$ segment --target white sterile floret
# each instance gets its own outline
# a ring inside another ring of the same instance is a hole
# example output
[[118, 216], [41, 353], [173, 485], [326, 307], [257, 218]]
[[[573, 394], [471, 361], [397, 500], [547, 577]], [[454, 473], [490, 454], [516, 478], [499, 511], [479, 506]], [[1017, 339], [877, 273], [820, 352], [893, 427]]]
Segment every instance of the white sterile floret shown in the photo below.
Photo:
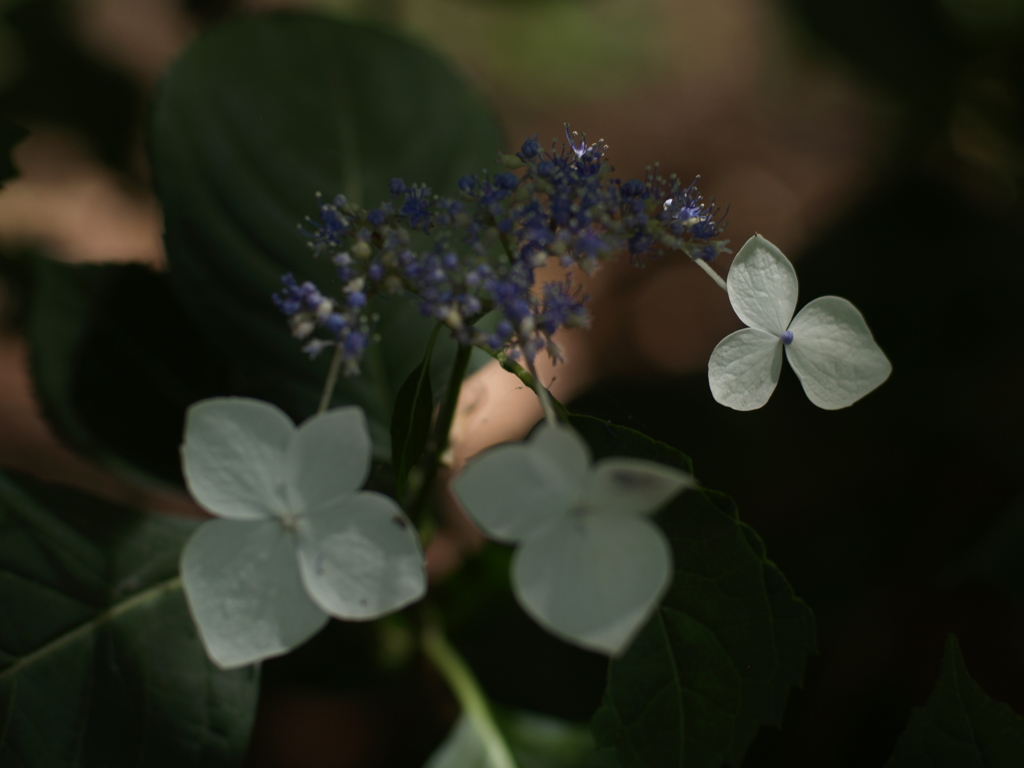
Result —
[[523, 609], [552, 634], [582, 647], [612, 655], [621, 654], [654, 611], [672, 579], [671, 547], [662, 531], [648, 517], [693, 481], [688, 474], [654, 462], [624, 457], [606, 458], [592, 464], [588, 446], [573, 429], [544, 423], [527, 442], [500, 446], [471, 461], [451, 485], [456, 496], [487, 536], [499, 541], [518, 544], [512, 563], [512, 588]]
[[238, 667], [288, 652], [320, 630], [330, 617], [366, 621], [390, 613], [420, 598], [427, 588], [418, 536], [399, 506], [383, 494], [358, 491], [369, 474], [371, 443], [364, 413], [356, 406], [340, 408], [309, 418], [298, 428], [284, 412], [269, 403], [247, 398], [218, 398], [199, 402], [188, 409], [182, 456], [186, 484], [193, 497], [207, 511], [221, 518], [202, 524], [188, 541], [181, 555], [181, 576], [186, 599], [209, 657], [222, 668]]
[[784, 353], [812, 403], [826, 410], [847, 407], [886, 381], [893, 367], [873, 338], [861, 313], [849, 301], [835, 296], [824, 296], [811, 301], [793, 318], [799, 286], [793, 265], [774, 245], [757, 234], [743, 245], [731, 266], [726, 283], [730, 301], [738, 317], [749, 327], [726, 336], [713, 350], [708, 367], [709, 382], [715, 400], [736, 410], [755, 410], [765, 404], [777, 385]]

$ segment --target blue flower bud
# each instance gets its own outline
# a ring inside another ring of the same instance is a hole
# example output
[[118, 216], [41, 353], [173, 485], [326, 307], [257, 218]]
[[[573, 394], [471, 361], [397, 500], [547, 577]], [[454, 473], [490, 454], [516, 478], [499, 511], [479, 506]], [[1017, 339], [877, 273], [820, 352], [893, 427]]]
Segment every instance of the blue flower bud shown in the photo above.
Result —
[[327, 317], [323, 324], [323, 327], [326, 332], [333, 336], [337, 336], [348, 324], [346, 318], [341, 314], [337, 313], [333, 313]]
[[343, 345], [344, 353], [348, 356], [353, 357], [357, 357], [361, 356], [366, 346], [367, 340], [366, 335], [358, 331], [351, 331], [345, 339]]
[[630, 197], [639, 196], [645, 193], [646, 187], [644, 183], [636, 179], [631, 179], [621, 185], [620, 189], [623, 196]]
[[494, 176], [494, 184], [501, 189], [510, 190], [516, 189], [519, 183], [518, 177], [514, 174], [510, 172], [504, 172]]
[[392, 195], [400, 195], [406, 191], [406, 186], [403, 179], [395, 177], [390, 180], [389, 189]]

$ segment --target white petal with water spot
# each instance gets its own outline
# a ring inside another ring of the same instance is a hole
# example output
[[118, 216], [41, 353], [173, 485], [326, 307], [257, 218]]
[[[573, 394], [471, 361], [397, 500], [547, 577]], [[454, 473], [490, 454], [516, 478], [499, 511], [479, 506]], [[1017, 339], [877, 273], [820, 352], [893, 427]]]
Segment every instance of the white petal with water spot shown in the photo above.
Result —
[[598, 461], [592, 468], [586, 484], [586, 506], [592, 513], [625, 514], [652, 514], [693, 482], [690, 475], [678, 469], [654, 462], [641, 459], [624, 457], [610, 457]]
[[210, 658], [222, 668], [234, 668], [288, 652], [319, 631], [328, 620], [326, 614], [312, 602], [303, 585], [297, 568], [295, 534], [284, 529], [276, 518], [257, 522], [225, 520], [209, 521], [198, 528], [183, 548], [181, 560], [181, 574], [184, 591], [202, 642]]
[[303, 582], [315, 602], [330, 615], [346, 620], [370, 620], [395, 611], [419, 599], [426, 591], [423, 556], [415, 529], [395, 502], [386, 496], [369, 491], [338, 498], [337, 502], [309, 512], [298, 519], [299, 559]]

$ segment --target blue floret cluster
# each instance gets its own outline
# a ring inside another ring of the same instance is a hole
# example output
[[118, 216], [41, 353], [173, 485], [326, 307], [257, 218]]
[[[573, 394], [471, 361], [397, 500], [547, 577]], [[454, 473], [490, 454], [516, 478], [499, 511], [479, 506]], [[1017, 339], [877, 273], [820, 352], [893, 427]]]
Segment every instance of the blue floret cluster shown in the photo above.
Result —
[[[556, 361], [561, 356], [552, 336], [559, 328], [587, 326], [589, 319], [581, 286], [573, 280], [574, 266], [591, 275], [602, 262], [625, 250], [634, 264], [663, 251], [681, 251], [691, 258], [709, 261], [726, 249], [727, 241], [713, 239], [722, 233], [724, 216], [717, 207], [705, 204], [694, 183], [684, 184], [674, 175], [662, 177], [654, 166], [642, 180], [613, 178], [603, 142], [591, 144], [566, 126], [566, 143], [544, 151], [535, 136], [526, 140], [516, 154], [499, 157], [506, 171], [461, 177], [457, 196], [435, 195], [430, 187], [396, 178], [390, 181], [390, 200], [369, 211], [338, 194], [331, 203], [320, 202], [318, 220], [308, 219], [300, 228], [315, 256], [329, 258], [335, 264], [341, 287], [335, 296], [326, 296], [312, 283], [285, 274], [274, 304], [287, 316], [294, 337], [305, 340], [304, 350], [314, 357], [328, 347], [340, 349], [347, 375], [357, 374], [367, 344], [372, 340], [373, 316], [367, 312], [367, 301], [375, 295], [413, 294], [422, 313], [449, 326], [461, 343], [521, 353], [529, 360], [545, 349]], [[535, 270], [553, 259], [566, 270], [565, 279], [535, 286]], [[475, 324], [492, 310], [501, 316], [484, 331]]]

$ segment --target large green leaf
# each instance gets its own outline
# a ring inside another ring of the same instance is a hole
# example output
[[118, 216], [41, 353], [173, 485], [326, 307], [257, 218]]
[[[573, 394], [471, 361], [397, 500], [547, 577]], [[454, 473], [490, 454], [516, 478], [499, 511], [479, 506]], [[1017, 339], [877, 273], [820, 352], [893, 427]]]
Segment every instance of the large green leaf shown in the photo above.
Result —
[[0, 474], [0, 765], [21, 768], [73, 766], [77, 768], [224, 766], [239, 764], [247, 744], [257, 700], [258, 676], [254, 668], [224, 673], [209, 663], [194, 630], [177, 577], [178, 552], [194, 524], [136, 513], [63, 488]]
[[210, 352], [169, 291], [166, 276], [138, 265], [70, 265], [39, 257], [30, 257], [26, 328], [30, 347], [34, 388], [48, 420], [58, 434], [73, 447], [112, 468], [125, 468], [172, 483], [181, 483], [179, 449], [186, 407], [198, 399], [231, 393], [226, 370]]
[[1024, 721], [1007, 706], [990, 699], [968, 674], [956, 638], [951, 634], [947, 640], [940, 678], [924, 707], [913, 709], [909, 722], [885, 768], [1017, 768], [1024, 765]]
[[[733, 503], [721, 493], [694, 489], [679, 496], [656, 517], [673, 547], [674, 581], [656, 613], [622, 658], [611, 660], [605, 698], [592, 723], [599, 747], [613, 749], [622, 764], [631, 768], [716, 768], [724, 762], [737, 766], [760, 726], [780, 724], [789, 689], [801, 682], [807, 655], [815, 650], [814, 620], [810, 610], [795, 595], [777, 567], [766, 558], [763, 544], [754, 531], [738, 520]], [[572, 416], [572, 423], [590, 443], [596, 458], [611, 455], [637, 456], [690, 470], [688, 457], [637, 432], [587, 417]]]
[[[329, 198], [339, 192], [370, 208], [389, 198], [388, 182], [394, 176], [428, 184], [438, 192], [454, 193], [459, 176], [492, 165], [502, 140], [490, 114], [472, 92], [434, 55], [377, 27], [292, 14], [240, 19], [202, 36], [169, 71], [159, 91], [152, 113], [151, 151], [158, 192], [164, 207], [171, 282], [184, 307], [230, 368], [238, 392], [276, 402], [298, 420], [314, 412], [326, 376], [327, 360], [307, 361], [270, 299], [283, 272], [293, 272], [298, 280], [312, 279], [327, 294], [341, 292], [331, 262], [313, 259], [295, 225], [316, 210], [315, 191]], [[420, 315], [413, 299], [377, 298], [370, 308], [380, 314], [381, 343], [370, 346], [362, 376], [340, 381], [334, 402], [359, 404], [366, 410], [378, 453], [387, 456], [391, 410], [396, 391], [422, 357], [433, 323]], [[432, 373], [442, 381], [454, 356], [453, 340], [445, 338], [434, 351]]]

